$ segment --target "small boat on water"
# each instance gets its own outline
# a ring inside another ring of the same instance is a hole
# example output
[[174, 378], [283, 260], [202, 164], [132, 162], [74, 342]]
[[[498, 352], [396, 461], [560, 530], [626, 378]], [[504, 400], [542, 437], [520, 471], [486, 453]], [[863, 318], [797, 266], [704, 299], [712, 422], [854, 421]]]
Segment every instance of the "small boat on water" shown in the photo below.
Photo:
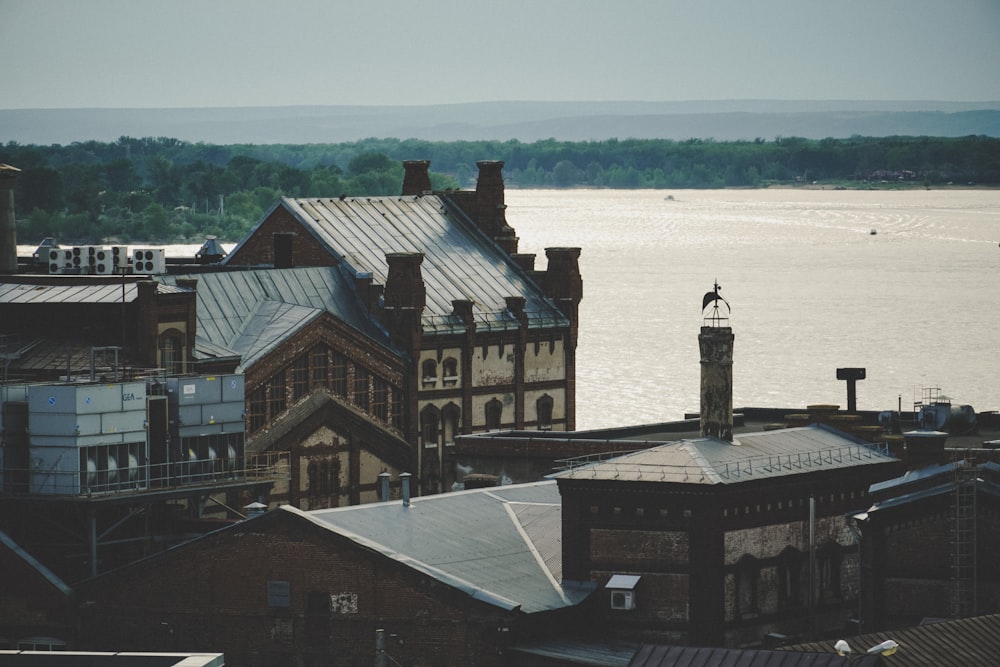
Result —
[[873, 228], [870, 231], [870, 235], [875, 236], [873, 235], [877, 235], [877, 230]]

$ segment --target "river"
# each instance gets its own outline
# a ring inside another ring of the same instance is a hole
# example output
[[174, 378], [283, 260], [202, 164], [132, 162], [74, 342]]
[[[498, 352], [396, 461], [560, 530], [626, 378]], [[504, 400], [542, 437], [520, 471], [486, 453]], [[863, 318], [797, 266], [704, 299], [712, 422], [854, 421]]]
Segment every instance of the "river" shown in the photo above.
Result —
[[[734, 334], [734, 406], [800, 409], [811, 404], [846, 404], [846, 384], [836, 379], [837, 367], [864, 367], [868, 376], [857, 384], [858, 408], [867, 410], [908, 409], [931, 387], [978, 412], [1000, 409], [1000, 191], [975, 189], [888, 191], [797, 189], [731, 190], [506, 190], [507, 220], [518, 232], [521, 252], [537, 253], [536, 267], [545, 268], [544, 247], [578, 246], [584, 284], [577, 363], [577, 428], [581, 430], [675, 420], [699, 409], [700, 366], [697, 337], [702, 321], [701, 299], [717, 280], [731, 309], [729, 315]], [[168, 246], [168, 255], [190, 256], [199, 246]]]
[[835, 378], [837, 367], [864, 367], [868, 376], [857, 384], [858, 409], [908, 409], [931, 388], [980, 412], [1000, 409], [1000, 190], [935, 190], [879, 191], [802, 189], [656, 191], [507, 189], [507, 219], [520, 236], [520, 252], [537, 253], [536, 267], [545, 267], [544, 247], [578, 246], [584, 285], [577, 364], [577, 428], [586, 429], [675, 420], [698, 410], [700, 371], [697, 336], [702, 322], [702, 298], [717, 280], [731, 308], [730, 324], [734, 332], [734, 406], [800, 408], [810, 404], [846, 404], [846, 385]]

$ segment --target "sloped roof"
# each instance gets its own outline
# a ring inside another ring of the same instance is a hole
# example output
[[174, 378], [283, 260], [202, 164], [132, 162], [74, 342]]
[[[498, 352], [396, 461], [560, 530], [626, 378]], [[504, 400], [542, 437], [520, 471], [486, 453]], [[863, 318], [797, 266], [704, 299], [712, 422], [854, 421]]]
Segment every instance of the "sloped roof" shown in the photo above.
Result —
[[[893, 655], [882, 657], [883, 663], [887, 667], [899, 666], [916, 667], [964, 667], [997, 664], [997, 657], [1000, 653], [1000, 613], [960, 619], [931, 621], [917, 626], [898, 630], [864, 634], [846, 639], [857, 654], [888, 639], [896, 641], [900, 646]], [[834, 640], [783, 647], [779, 650], [832, 652]]]
[[733, 443], [713, 437], [680, 440], [597, 462], [584, 462], [552, 477], [559, 479], [583, 479], [658, 482], [711, 485], [736, 483], [834, 469], [897, 461], [883, 450], [876, 446], [820, 424], [803, 427], [742, 434]]
[[173, 275], [157, 276], [165, 284], [175, 284], [178, 279], [197, 278], [198, 357], [210, 357], [240, 355], [244, 367], [271, 350], [300, 328], [325, 312], [379, 344], [394, 349], [387, 335], [364, 310], [351, 283], [337, 267], [303, 267], [288, 269], [260, 269], [244, 271], [219, 271], [193, 274], [189, 276]]
[[[848, 659], [831, 650], [808, 652], [803, 650], [785, 651], [754, 649], [689, 647], [667, 645], [642, 645], [629, 663], [629, 667], [842, 667], [848, 664]], [[862, 655], [849, 662], [852, 667], [874, 667], [885, 664], [881, 656]]]
[[120, 279], [116, 281], [110, 279], [101, 281], [87, 280], [80, 281], [79, 277], [67, 276], [57, 279], [47, 276], [34, 281], [26, 277], [14, 281], [6, 280], [0, 281], [0, 304], [37, 304], [66, 303], [121, 304], [123, 300], [127, 303], [135, 301], [138, 294], [138, 289], [134, 281], [123, 283]]
[[[415, 196], [283, 199], [279, 202], [352, 274], [371, 274], [375, 283], [385, 285], [388, 275], [387, 253], [423, 253], [421, 271], [426, 290], [426, 302], [422, 323], [425, 331], [464, 331], [465, 325], [453, 313], [453, 300], [470, 300], [478, 329], [517, 329], [517, 322], [507, 310], [505, 297], [520, 296], [526, 299], [525, 309], [530, 328], [567, 326], [569, 321], [515, 262], [444, 197], [436, 194]], [[242, 242], [230, 254], [226, 262], [238, 254]]]
[[317, 524], [479, 599], [508, 610], [519, 609], [527, 613], [552, 610], [575, 605], [591, 593], [592, 587], [561, 584], [561, 503], [556, 483], [547, 481], [535, 483], [456, 492], [412, 499], [408, 508], [398, 501], [306, 512], [302, 513]]

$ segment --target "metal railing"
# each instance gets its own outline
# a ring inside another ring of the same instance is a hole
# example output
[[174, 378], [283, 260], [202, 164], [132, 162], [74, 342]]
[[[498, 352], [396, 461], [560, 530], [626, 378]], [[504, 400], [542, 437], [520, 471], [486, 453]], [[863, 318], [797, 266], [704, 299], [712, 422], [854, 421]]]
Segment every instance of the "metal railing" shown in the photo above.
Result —
[[156, 491], [185, 487], [214, 486], [235, 482], [275, 481], [290, 478], [289, 452], [266, 452], [243, 457], [202, 459], [114, 468], [78, 470], [58, 470], [41, 467], [25, 468], [4, 468], [0, 494], [10, 496], [43, 496], [47, 497], [84, 496], [88, 497]]

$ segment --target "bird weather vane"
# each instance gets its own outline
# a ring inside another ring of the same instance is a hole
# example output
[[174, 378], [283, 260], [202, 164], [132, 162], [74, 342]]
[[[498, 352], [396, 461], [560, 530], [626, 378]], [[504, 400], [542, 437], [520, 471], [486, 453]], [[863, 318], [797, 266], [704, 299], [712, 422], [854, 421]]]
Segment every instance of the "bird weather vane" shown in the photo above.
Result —
[[[727, 311], [727, 315], [731, 312], [730, 304], [720, 295], [719, 291], [721, 288], [716, 279], [713, 291], [706, 293], [703, 298], [703, 315], [706, 321], [711, 322], [713, 326], [720, 326], [721, 322], [728, 321], [728, 317], [724, 316], [720, 313], [720, 302], [726, 306]], [[712, 310], [710, 315], [705, 316], [705, 310], [712, 304]]]

